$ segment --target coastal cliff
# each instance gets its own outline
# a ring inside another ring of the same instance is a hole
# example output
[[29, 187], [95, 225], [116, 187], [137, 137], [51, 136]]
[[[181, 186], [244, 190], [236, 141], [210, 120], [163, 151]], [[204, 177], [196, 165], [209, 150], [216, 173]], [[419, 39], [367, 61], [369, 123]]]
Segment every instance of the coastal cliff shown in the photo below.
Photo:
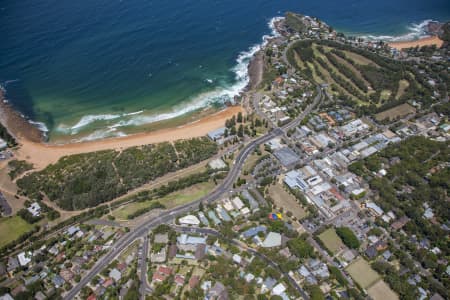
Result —
[[40, 142], [44, 140], [43, 133], [37, 128], [31, 124], [17, 111], [13, 108], [6, 98], [6, 94], [4, 89], [0, 89], [0, 121], [8, 130], [11, 135], [20, 143], [20, 139], [25, 139], [29, 141], [36, 142]]

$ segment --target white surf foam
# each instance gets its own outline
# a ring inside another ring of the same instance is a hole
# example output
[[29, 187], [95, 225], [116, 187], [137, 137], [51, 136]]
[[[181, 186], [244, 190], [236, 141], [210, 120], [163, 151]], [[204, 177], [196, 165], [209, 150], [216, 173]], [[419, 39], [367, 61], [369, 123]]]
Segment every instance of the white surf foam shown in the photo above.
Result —
[[68, 134], [76, 134], [83, 128], [90, 125], [91, 124], [98, 121], [107, 121], [117, 119], [124, 117], [137, 115], [143, 113], [143, 109], [139, 111], [122, 114], [113, 114], [91, 115], [87, 115], [82, 117], [75, 125], [71, 126], [72, 127], [62, 124], [61, 124], [57, 127], [57, 131]]
[[101, 130], [97, 130], [88, 135], [77, 140], [75, 141], [78, 142], [83, 142], [97, 140], [106, 138], [117, 137], [122, 137], [127, 136], [126, 134], [120, 131], [118, 131], [114, 128], [110, 129]]
[[419, 23], [413, 23], [407, 27], [408, 32], [402, 35], [397, 36], [387, 35], [362, 35], [361, 37], [368, 40], [377, 40], [375, 41], [382, 40], [392, 42], [407, 41], [416, 40], [428, 36], [427, 28], [430, 23], [435, 21], [431, 19], [427, 19]]
[[[111, 131], [121, 127], [136, 126], [140, 126], [166, 120], [172, 119], [204, 108], [216, 103], [224, 103], [228, 101], [233, 102], [235, 96], [238, 96], [245, 88], [249, 82], [248, 66], [252, 57], [266, 45], [269, 39], [278, 36], [275, 26], [276, 22], [282, 19], [282, 17], [275, 17], [268, 22], [268, 26], [271, 30], [271, 34], [262, 36], [262, 42], [251, 47], [246, 51], [241, 52], [236, 59], [236, 64], [232, 69], [235, 75], [235, 83], [227, 87], [217, 87], [215, 90], [203, 93], [188, 101], [174, 107], [169, 111], [156, 114], [146, 115], [141, 111], [133, 113], [123, 114], [88, 115], [81, 118], [78, 123], [70, 127], [63, 125], [58, 126], [58, 131], [76, 135], [81, 129], [97, 121], [109, 121], [118, 119], [122, 120], [108, 126], [108, 130], [96, 131], [81, 140], [89, 140], [105, 138]], [[208, 79], [207, 82], [211, 83]]]
[[41, 132], [46, 133], [49, 131], [45, 123], [41, 122], [34, 121], [32, 120], [28, 120], [28, 122], [38, 128]]

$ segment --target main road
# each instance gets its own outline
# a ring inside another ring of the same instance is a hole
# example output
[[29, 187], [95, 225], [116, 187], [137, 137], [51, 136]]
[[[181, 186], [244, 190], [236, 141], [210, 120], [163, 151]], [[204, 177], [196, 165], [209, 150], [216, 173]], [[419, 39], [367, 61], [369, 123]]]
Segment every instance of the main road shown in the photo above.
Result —
[[210, 203], [215, 201], [232, 188], [233, 184], [237, 179], [240, 174], [245, 161], [250, 154], [260, 145], [265, 143], [276, 137], [283, 136], [287, 130], [296, 126], [301, 122], [322, 99], [322, 89], [318, 87], [318, 93], [314, 100], [298, 117], [288, 124], [280, 128], [275, 128], [266, 134], [249, 142], [239, 153], [233, 163], [225, 179], [209, 194], [193, 202], [185, 204], [164, 212], [156, 218], [151, 219], [144, 223], [139, 227], [133, 229], [124, 235], [113, 244], [108, 252], [98, 260], [91, 270], [86, 273], [83, 277], [64, 297], [65, 300], [72, 299], [104, 268], [112, 261], [127, 247], [135, 240], [147, 234], [149, 230], [161, 224], [172, 222], [177, 217], [194, 210], [198, 209], [200, 203]]

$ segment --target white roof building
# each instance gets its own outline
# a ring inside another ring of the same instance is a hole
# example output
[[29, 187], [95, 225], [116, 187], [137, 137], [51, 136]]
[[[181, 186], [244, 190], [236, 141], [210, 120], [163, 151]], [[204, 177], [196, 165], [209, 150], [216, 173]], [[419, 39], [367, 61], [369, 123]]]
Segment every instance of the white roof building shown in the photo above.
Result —
[[16, 257], [18, 257], [19, 263], [21, 266], [25, 266], [31, 262], [31, 256], [32, 258], [31, 252], [26, 252], [28, 253], [22, 252]]
[[384, 212], [379, 206], [372, 202], [367, 202], [366, 205], [367, 208], [373, 213], [377, 216], [380, 216], [384, 214]]
[[230, 211], [234, 210], [233, 203], [232, 205], [231, 201], [227, 198], [222, 201], [223, 205], [223, 207], [226, 209], [224, 210]]
[[242, 209], [244, 207], [244, 203], [242, 201], [239, 197], [234, 197], [236, 198], [233, 198], [232, 202], [235, 208], [238, 210]]
[[282, 142], [281, 144], [281, 139], [279, 138], [274, 138], [265, 144], [269, 146], [271, 150], [277, 150], [282, 148], [283, 146]]
[[246, 207], [242, 208], [240, 212], [244, 215], [246, 215], [250, 213], [250, 209]]
[[286, 287], [281, 283], [277, 284], [272, 290], [272, 295], [279, 295], [283, 294], [286, 290]]
[[182, 217], [179, 219], [179, 223], [185, 225], [198, 225], [200, 224], [200, 220], [195, 216], [193, 215], [189, 215]]
[[41, 209], [40, 205], [36, 202], [35, 202], [33, 203], [32, 203], [30, 207], [27, 208], [27, 209], [34, 217], [38, 217], [40, 215]]
[[248, 282], [250, 282], [254, 280], [255, 278], [255, 276], [253, 274], [249, 273], [245, 275], [245, 280]]
[[281, 246], [281, 235], [279, 234], [280, 233], [270, 232], [265, 239], [262, 244], [262, 247], [266, 248], [277, 247]]
[[242, 257], [240, 255], [236, 254], [234, 254], [232, 258], [235, 263], [240, 264], [242, 260]]
[[115, 268], [110, 271], [109, 276], [110, 277], [116, 282], [120, 281], [121, 277], [121, 275], [120, 271], [119, 271]]
[[8, 293], [5, 294], [1, 296], [0, 295], [0, 300], [14, 300], [14, 298], [12, 298], [12, 296]]
[[4, 140], [0, 138], [0, 150], [7, 148], [7, 144]]

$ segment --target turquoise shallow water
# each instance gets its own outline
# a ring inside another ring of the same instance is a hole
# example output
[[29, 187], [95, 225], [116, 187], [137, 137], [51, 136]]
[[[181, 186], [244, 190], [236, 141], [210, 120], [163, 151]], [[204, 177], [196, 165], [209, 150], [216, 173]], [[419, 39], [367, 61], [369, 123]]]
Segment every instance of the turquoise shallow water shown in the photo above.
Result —
[[421, 35], [421, 22], [430, 19], [443, 21], [450, 18], [450, 3], [445, 0], [420, 1], [416, 0], [382, 1], [352, 0], [333, 1], [263, 0], [244, 1], [230, 0], [176, 0], [170, 1], [126, 0], [24, 1], [0, 1], [0, 82], [6, 86], [9, 98], [18, 109], [30, 118], [45, 124], [52, 139], [71, 136], [90, 139], [126, 134], [132, 127], [172, 118], [215, 103], [220, 103], [236, 94], [246, 81], [246, 66], [254, 45], [261, 43], [262, 36], [271, 32], [268, 23], [270, 19], [291, 10], [319, 17], [340, 30], [365, 35]]

